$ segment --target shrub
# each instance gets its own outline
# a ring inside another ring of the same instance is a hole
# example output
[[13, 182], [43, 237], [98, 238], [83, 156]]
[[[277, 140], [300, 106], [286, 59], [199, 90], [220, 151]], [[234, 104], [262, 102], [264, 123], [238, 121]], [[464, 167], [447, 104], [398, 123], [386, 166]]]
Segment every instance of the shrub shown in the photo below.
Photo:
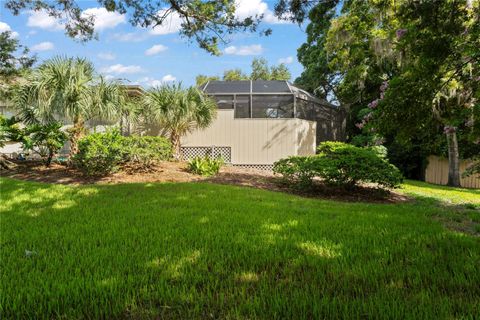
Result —
[[317, 168], [319, 176], [324, 179], [327, 183], [345, 186], [354, 186], [360, 182], [367, 183], [375, 183], [383, 187], [393, 188], [398, 187], [403, 180], [401, 173], [395, 166], [389, 163], [387, 159], [376, 150], [369, 148], [363, 148], [339, 142], [324, 142], [318, 148], [318, 157], [322, 158]]
[[311, 188], [315, 177], [323, 179], [326, 183], [346, 187], [351, 187], [361, 182], [366, 183], [375, 183], [383, 187], [394, 188], [399, 186], [403, 179], [399, 170], [389, 162], [379, 150], [368, 148], [362, 148], [347, 144], [338, 142], [324, 142], [318, 147], [319, 154], [314, 156], [306, 157], [291, 157], [277, 161], [274, 165], [274, 172], [282, 175], [285, 182], [295, 187], [303, 189]]
[[127, 151], [127, 161], [139, 164], [143, 168], [150, 168], [156, 161], [169, 160], [172, 156], [172, 145], [166, 138], [155, 136], [130, 136], [124, 138], [126, 153]]
[[310, 189], [313, 185], [313, 179], [317, 174], [317, 170], [318, 162], [319, 158], [315, 156], [307, 157], [296, 156], [292, 156], [278, 161], [274, 163], [273, 172], [282, 175], [284, 183], [289, 184], [297, 188], [302, 189]]
[[113, 129], [103, 133], [93, 133], [81, 139], [78, 143], [78, 152], [73, 159], [75, 165], [83, 172], [88, 175], [105, 175], [115, 171], [118, 169], [118, 165], [126, 160], [127, 156], [127, 151], [125, 147], [125, 137], [121, 136], [118, 129]]
[[209, 157], [195, 157], [188, 162], [188, 169], [190, 172], [204, 176], [211, 176], [217, 174], [224, 163], [223, 159], [219, 158], [214, 159]]
[[138, 164], [143, 168], [147, 168], [151, 167], [153, 163], [163, 160], [169, 160], [172, 156], [172, 147], [170, 142], [164, 137], [148, 136], [134, 136], [122, 137], [118, 129], [113, 129], [103, 133], [96, 133], [88, 135], [79, 141], [79, 152], [74, 158], [74, 162], [78, 168], [88, 175], [105, 175], [116, 171], [120, 165], [128, 162]]
[[51, 164], [52, 160], [55, 155], [64, 145], [68, 138], [68, 136], [65, 132], [61, 130], [62, 124], [58, 122], [52, 122], [54, 123], [43, 124], [37, 124], [26, 127], [23, 132], [22, 142], [24, 150], [34, 152], [40, 156], [47, 167]]

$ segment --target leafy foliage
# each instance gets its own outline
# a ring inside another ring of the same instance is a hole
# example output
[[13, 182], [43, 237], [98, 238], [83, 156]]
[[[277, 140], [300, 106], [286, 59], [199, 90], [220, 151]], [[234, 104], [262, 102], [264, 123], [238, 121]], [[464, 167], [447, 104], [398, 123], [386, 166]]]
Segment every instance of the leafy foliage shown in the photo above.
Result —
[[281, 159], [274, 163], [273, 171], [278, 174], [282, 175], [283, 181], [284, 183], [289, 184], [299, 189], [310, 189], [313, 185], [313, 179], [318, 176], [319, 160], [320, 160], [318, 156], [309, 156], [305, 157], [297, 156], [293, 156], [283, 159]]
[[[232, 0], [214, 1], [180, 0], [159, 1], [103, 0], [97, 0], [99, 7], [104, 8], [108, 11], [113, 11], [129, 16], [129, 21], [133, 26], [144, 27], [168, 26], [172, 19], [180, 18], [182, 22], [179, 33], [186, 38], [196, 42], [199, 46], [212, 54], [219, 55], [220, 51], [217, 44], [226, 42], [225, 36], [232, 33], [248, 31], [255, 32], [262, 17], [257, 15], [240, 18], [235, 14], [236, 1]], [[52, 17], [64, 19], [65, 33], [72, 38], [82, 41], [88, 41], [96, 37], [94, 16], [84, 14], [80, 5], [81, 1], [77, 0], [6, 0], [5, 5], [15, 16], [26, 10], [38, 11], [42, 10]], [[260, 30], [260, 34], [270, 35], [271, 29]]]
[[74, 165], [87, 175], [92, 176], [98, 176], [105, 175], [117, 171], [119, 165], [125, 161], [127, 154], [124, 138], [120, 133], [118, 129], [113, 129], [103, 133], [94, 133], [80, 139], [78, 143], [78, 152], [73, 158]]
[[47, 123], [58, 120], [59, 117], [65, 118], [73, 122], [70, 138], [71, 149], [70, 155], [77, 153], [77, 142], [85, 133], [85, 121], [93, 118], [102, 119], [114, 119], [120, 117], [119, 106], [123, 105], [124, 94], [117, 82], [111, 82], [96, 74], [92, 63], [82, 58], [75, 58], [55, 57], [45, 62], [26, 77], [25, 81], [18, 85], [14, 93], [13, 102], [20, 115], [21, 120], [26, 124]]
[[220, 77], [216, 76], [209, 76], [203, 75], [199, 75], [195, 77], [196, 82], [196, 86], [200, 86], [210, 81], [220, 80]]
[[34, 124], [27, 127], [24, 130], [22, 141], [23, 147], [24, 150], [33, 152], [39, 155], [44, 162], [46, 166], [50, 166], [53, 158], [64, 145], [68, 139], [68, 135], [63, 131], [61, 130], [62, 124], [58, 122], [51, 122], [53, 123], [41, 124]]
[[217, 174], [224, 163], [223, 159], [219, 158], [203, 157], [195, 157], [188, 161], [188, 170], [193, 173], [204, 176], [211, 176]]
[[18, 39], [12, 36], [12, 31], [5, 31], [0, 33], [0, 101], [5, 101], [11, 99], [11, 86], [17, 79], [19, 77], [30, 69], [36, 61], [36, 55], [30, 55], [30, 50], [26, 47], [20, 44]]
[[462, 175], [464, 177], [468, 177], [474, 175], [480, 175], [480, 156], [479, 156], [475, 158], [473, 163], [466, 168]]
[[360, 148], [352, 145], [339, 142], [324, 142], [318, 147], [319, 157], [323, 159], [321, 163], [320, 176], [328, 183], [347, 186], [354, 186], [360, 182], [367, 183], [375, 183], [381, 186], [391, 188], [397, 187], [402, 183], [403, 179], [399, 170], [387, 161], [384, 154], [370, 148]]
[[318, 155], [306, 157], [295, 156], [277, 161], [274, 165], [274, 172], [282, 175], [285, 182], [295, 187], [303, 189], [312, 188], [315, 176], [321, 179], [327, 183], [350, 188], [360, 183], [374, 183], [382, 187], [391, 188], [395, 188], [399, 186], [403, 179], [400, 171], [387, 161], [383, 149], [380, 153], [378, 149], [356, 147], [352, 145], [339, 142], [323, 142], [318, 149]]
[[16, 117], [6, 118], [4, 115], [0, 114], [0, 147], [4, 146], [6, 142], [19, 142], [22, 138], [22, 130], [20, 126], [20, 121]]
[[150, 89], [145, 95], [143, 101], [146, 117], [166, 130], [170, 136], [175, 158], [179, 159], [180, 155], [180, 140], [182, 136], [197, 128], [206, 128], [212, 123], [216, 116], [217, 107], [214, 101], [204, 93], [195, 87], [184, 89], [179, 85], [167, 85]]
[[[348, 110], [347, 132], [353, 143], [368, 145], [374, 140], [381, 141], [390, 149], [395, 149], [395, 159], [401, 161], [415, 161], [400, 164], [408, 172], [422, 171], [421, 164], [425, 162], [424, 155], [446, 153], [448, 136], [451, 158], [470, 153], [461, 149], [476, 149], [471, 145], [480, 142], [480, 130], [478, 118], [479, 85], [480, 45], [479, 1], [393, 1], [327, 1], [309, 2], [280, 0], [277, 6], [277, 14], [291, 13], [291, 19], [302, 22], [308, 12], [310, 22], [307, 28], [307, 41], [298, 51], [298, 59], [306, 68], [296, 83], [326, 99], [336, 100]], [[410, 149], [418, 149], [416, 161], [407, 154]], [[458, 135], [460, 151], [456, 146], [454, 135]], [[402, 144], [404, 149], [393, 146]], [[359, 134], [363, 135], [361, 139], [355, 138]]]
[[241, 69], [236, 68], [238, 69], [233, 69], [225, 70], [223, 76], [223, 80], [226, 81], [232, 81], [249, 80], [249, 79], [248, 75], [244, 74]]
[[126, 160], [131, 163], [140, 165], [141, 168], [149, 168], [156, 162], [164, 160], [169, 160], [172, 156], [172, 145], [166, 138], [155, 136], [134, 136], [123, 137], [125, 146]]
[[[241, 69], [233, 69], [225, 70], [223, 76], [223, 81], [255, 80], [288, 80], [291, 78], [291, 74], [287, 66], [283, 63], [276, 65], [269, 66], [268, 61], [263, 58], [256, 58], [252, 60], [251, 67], [251, 71], [250, 75], [243, 73]], [[199, 75], [196, 79], [197, 86], [202, 84], [210, 80], [219, 80], [219, 76], [211, 76]]]
[[136, 166], [141, 169], [148, 169], [154, 164], [159, 161], [168, 160], [172, 158], [172, 147], [170, 142], [164, 137], [145, 136], [122, 136], [117, 128], [113, 128], [103, 133], [94, 133], [82, 138], [79, 142], [79, 151], [74, 158], [74, 162], [77, 167], [87, 175], [94, 176], [106, 175], [118, 170], [120, 165], [128, 163]]
[[331, 21], [335, 16], [335, 11], [338, 1], [330, 1], [321, 3], [312, 8], [308, 14], [310, 22], [306, 28], [307, 40], [297, 51], [297, 55], [299, 62], [305, 67], [301, 75], [295, 80], [295, 84], [316, 95], [321, 98], [325, 99], [332, 102], [338, 101], [336, 90], [339, 80], [335, 69], [330, 68], [329, 61], [329, 55], [325, 49], [326, 37], [328, 31], [331, 25]]

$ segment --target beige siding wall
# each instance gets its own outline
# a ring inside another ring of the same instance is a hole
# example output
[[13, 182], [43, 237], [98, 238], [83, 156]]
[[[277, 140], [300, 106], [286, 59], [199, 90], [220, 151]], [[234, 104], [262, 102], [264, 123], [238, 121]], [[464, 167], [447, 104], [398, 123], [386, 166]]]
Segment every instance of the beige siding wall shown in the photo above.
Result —
[[301, 154], [306, 155], [315, 153], [315, 142], [316, 126], [315, 122], [298, 119], [234, 119], [233, 110], [218, 110], [217, 118], [208, 128], [201, 130], [197, 130], [182, 139], [182, 146], [190, 147], [215, 146], [227, 146], [231, 147], [232, 163], [237, 164], [271, 164], [279, 159], [287, 156]]
[[[428, 157], [428, 165], [426, 169], [425, 176], [425, 181], [431, 183], [437, 184], [446, 185], [448, 181], [448, 159], [433, 156]], [[480, 175], [474, 175], [466, 178], [461, 178], [461, 183], [462, 187], [469, 188], [480, 188]], [[460, 161], [460, 173], [462, 174], [465, 170], [472, 162], [470, 161]]]

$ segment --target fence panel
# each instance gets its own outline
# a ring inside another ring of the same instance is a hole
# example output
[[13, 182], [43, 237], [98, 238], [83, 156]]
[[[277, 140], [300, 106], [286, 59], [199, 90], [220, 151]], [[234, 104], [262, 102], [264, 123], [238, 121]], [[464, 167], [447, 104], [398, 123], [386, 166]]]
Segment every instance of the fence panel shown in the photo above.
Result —
[[[430, 156], [428, 159], [428, 165], [426, 169], [425, 176], [425, 181], [431, 183], [435, 184], [446, 185], [448, 181], [448, 159], [443, 158], [435, 156]], [[461, 183], [462, 187], [469, 188], [480, 188], [480, 175], [476, 174], [465, 178], [461, 178]], [[462, 174], [470, 164], [474, 162], [467, 160], [460, 160], [460, 173]]]

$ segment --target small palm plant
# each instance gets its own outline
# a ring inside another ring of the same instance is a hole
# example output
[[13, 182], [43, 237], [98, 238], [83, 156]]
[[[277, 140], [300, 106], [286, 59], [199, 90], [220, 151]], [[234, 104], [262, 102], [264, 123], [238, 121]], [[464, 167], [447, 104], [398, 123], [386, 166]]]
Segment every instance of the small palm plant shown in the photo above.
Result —
[[108, 81], [103, 77], [96, 74], [92, 63], [83, 58], [75, 58], [55, 57], [47, 61], [34, 70], [26, 78], [14, 91], [13, 102], [18, 111], [22, 121], [27, 124], [50, 123], [60, 119], [72, 121], [74, 126], [70, 131], [70, 159], [78, 150], [78, 142], [85, 133], [85, 122], [93, 118], [110, 119], [118, 117], [118, 106], [122, 105], [124, 96], [118, 83]]
[[197, 128], [206, 128], [212, 123], [216, 116], [216, 105], [214, 101], [196, 87], [191, 87], [184, 90], [180, 84], [166, 85], [150, 89], [145, 95], [143, 100], [145, 111], [148, 113], [149, 117], [167, 131], [173, 148], [173, 153], [176, 160], [180, 159], [180, 143], [181, 137]]

